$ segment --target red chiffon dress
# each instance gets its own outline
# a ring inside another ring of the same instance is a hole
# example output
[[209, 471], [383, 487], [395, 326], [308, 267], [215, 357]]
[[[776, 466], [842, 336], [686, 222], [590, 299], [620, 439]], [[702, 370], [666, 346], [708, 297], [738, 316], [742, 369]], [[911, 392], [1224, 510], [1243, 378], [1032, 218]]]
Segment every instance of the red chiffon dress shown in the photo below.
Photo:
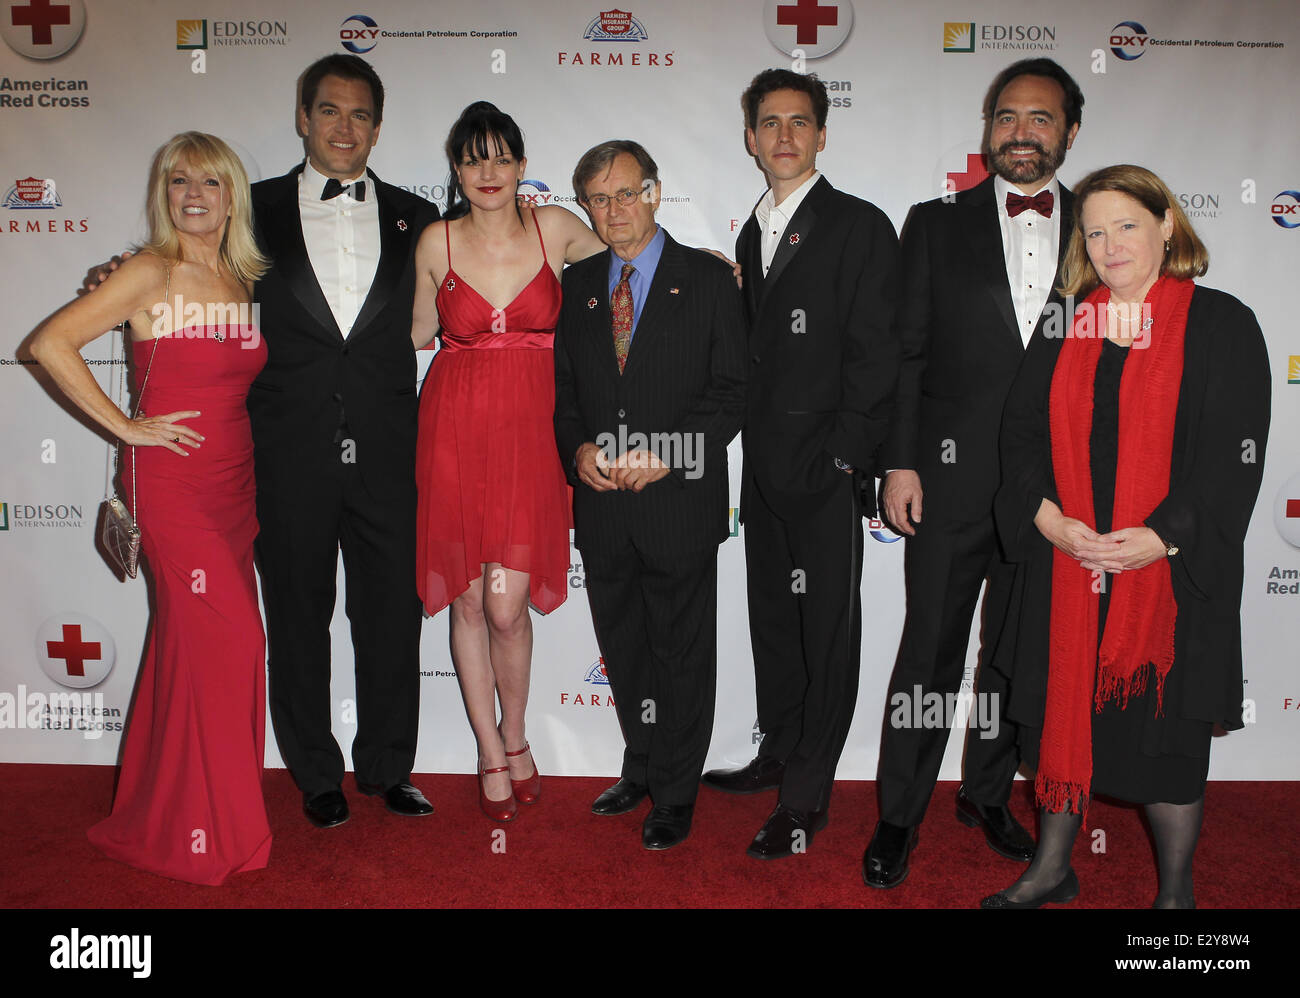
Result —
[[[272, 839], [262, 794], [265, 676], [264, 635], [255, 589], [252, 546], [257, 533], [251, 435], [245, 401], [251, 382], [266, 362], [266, 347], [255, 327], [191, 327], [159, 339], [134, 343], [137, 388], [155, 352], [140, 408], [152, 415], [197, 409], [202, 415], [181, 422], [205, 438], [186, 458], [161, 446], [135, 447], [135, 496], [130, 500], [142, 533], [142, 551], [155, 605], [147, 647], [122, 752], [120, 776], [111, 815], [88, 830], [89, 840], [108, 856], [147, 871], [198, 884], [217, 885], [234, 873], [266, 867]], [[132, 491], [131, 448], [125, 448], [122, 479], [127, 495]]]
[[454, 271], [447, 225], [449, 268], [436, 296], [443, 342], [431, 365], [421, 393], [416, 468], [418, 492], [417, 551], [417, 588], [427, 613], [435, 614], [467, 590], [485, 563], [496, 563], [530, 575], [530, 604], [547, 614], [563, 603], [567, 595], [571, 495], [559, 459], [553, 429], [554, 397], [553, 335], [561, 304], [561, 288], [549, 265], [540, 232], [542, 263], [536, 275], [504, 310], [495, 309]]

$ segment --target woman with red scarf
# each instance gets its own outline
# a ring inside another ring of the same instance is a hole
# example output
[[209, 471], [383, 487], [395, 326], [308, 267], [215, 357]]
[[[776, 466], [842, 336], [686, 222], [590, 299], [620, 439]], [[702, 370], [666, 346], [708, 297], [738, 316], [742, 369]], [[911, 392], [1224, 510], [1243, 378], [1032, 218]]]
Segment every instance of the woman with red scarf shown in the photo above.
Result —
[[1093, 793], [1143, 804], [1156, 844], [1160, 888], [1153, 907], [1194, 907], [1192, 861], [1201, 823], [1212, 728], [1243, 727], [1240, 625], [1244, 538], [1260, 484], [1270, 413], [1270, 377], [1265, 343], [1252, 311], [1230, 295], [1192, 284], [1208, 267], [1208, 254], [1165, 184], [1144, 168], [1122, 165], [1094, 172], [1076, 190], [1076, 225], [1061, 273], [1067, 300], [1079, 301], [1070, 324], [1031, 343], [1004, 415], [1002, 442], [1003, 484], [997, 498], [998, 528], [1008, 555], [1018, 566], [1016, 590], [995, 659], [1013, 677], [1008, 715], [1025, 726], [1023, 756], [1037, 771], [1035, 789], [1042, 816], [1036, 858], [1021, 879], [981, 903], [983, 908], [1024, 908], [1071, 901], [1080, 890], [1069, 856]]

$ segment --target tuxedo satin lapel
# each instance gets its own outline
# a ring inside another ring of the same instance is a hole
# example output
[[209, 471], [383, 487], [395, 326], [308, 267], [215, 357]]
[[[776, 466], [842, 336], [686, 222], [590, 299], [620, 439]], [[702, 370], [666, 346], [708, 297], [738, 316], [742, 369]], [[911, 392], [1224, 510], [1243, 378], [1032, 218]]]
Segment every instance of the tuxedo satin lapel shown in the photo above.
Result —
[[816, 205], [820, 199], [821, 188], [824, 183], [829, 191], [829, 183], [823, 176], [806, 196], [787, 227], [777, 247], [772, 264], [764, 278], [760, 303], [778, 283], [781, 275], [791, 261], [802, 248], [813, 230], [817, 215]]
[[673, 314], [680, 305], [688, 278], [686, 263], [680, 245], [666, 235], [664, 248], [645, 300], [640, 318], [636, 323], [623, 374], [627, 378], [644, 360], [646, 353], [652, 349], [661, 329], [670, 323]]
[[296, 174], [273, 207], [273, 215], [261, 228], [268, 245], [264, 248], [293, 295], [321, 328], [324, 333], [339, 337], [343, 335], [339, 328], [312, 268], [305, 243], [297, 200], [298, 187]]
[[991, 296], [1009, 332], [1023, 349], [1008, 281], [999, 219], [993, 196], [993, 185], [991, 179], [974, 191], [964, 204], [960, 200], [956, 206], [967, 215], [961, 227], [967, 242], [971, 260], [973, 279]]
[[413, 219], [404, 218], [373, 171], [368, 171], [379, 207], [380, 256], [376, 272], [367, 296], [347, 337], [351, 338], [364, 332], [366, 328], [390, 301], [400, 283], [411, 248]]

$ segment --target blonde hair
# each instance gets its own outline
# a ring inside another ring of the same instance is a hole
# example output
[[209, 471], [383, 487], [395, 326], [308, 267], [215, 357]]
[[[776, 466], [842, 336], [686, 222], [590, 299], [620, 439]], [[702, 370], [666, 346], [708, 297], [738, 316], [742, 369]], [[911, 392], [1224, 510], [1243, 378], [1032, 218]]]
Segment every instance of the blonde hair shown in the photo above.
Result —
[[1088, 197], [1103, 190], [1121, 193], [1135, 200], [1162, 223], [1168, 210], [1174, 228], [1159, 272], [1182, 280], [1204, 275], [1208, 271], [1209, 255], [1171, 191], [1153, 172], [1135, 165], [1121, 164], [1097, 170], [1087, 176], [1074, 190], [1074, 226], [1061, 271], [1062, 295], [1084, 297], [1102, 283], [1087, 254], [1083, 230], [1083, 207]]
[[176, 135], [159, 149], [152, 162], [148, 185], [147, 211], [150, 233], [149, 241], [140, 248], [174, 264], [181, 259], [181, 243], [169, 210], [168, 186], [171, 175], [183, 157], [192, 168], [213, 174], [230, 193], [231, 208], [220, 249], [221, 262], [242, 284], [251, 285], [269, 269], [270, 261], [258, 248], [253, 230], [251, 195], [248, 178], [239, 158], [222, 139], [205, 133], [191, 131]]

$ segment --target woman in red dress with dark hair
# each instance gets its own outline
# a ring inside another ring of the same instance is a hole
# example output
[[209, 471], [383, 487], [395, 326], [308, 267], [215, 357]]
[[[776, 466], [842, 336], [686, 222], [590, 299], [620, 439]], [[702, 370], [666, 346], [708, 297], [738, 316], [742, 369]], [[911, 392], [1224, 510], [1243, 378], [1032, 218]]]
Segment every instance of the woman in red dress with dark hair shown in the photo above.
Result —
[[559, 272], [564, 265], [605, 249], [579, 217], [556, 205], [522, 211], [515, 196], [526, 165], [522, 135], [512, 119], [487, 102], [468, 106], [452, 129], [446, 147], [452, 174], [446, 216], [423, 232], [417, 250], [417, 279], [412, 337], [417, 349], [426, 346], [441, 325], [441, 346], [426, 377], [420, 401], [418, 450], [417, 587], [429, 615], [451, 606], [451, 652], [478, 747], [481, 807], [495, 821], [509, 821], [517, 815], [517, 802], [534, 803], [540, 792], [540, 779], [526, 739], [525, 724], [532, 646], [531, 604], [545, 614], [557, 608], [567, 596], [569, 491], [553, 437], [554, 375], [552, 340], [560, 306]]

